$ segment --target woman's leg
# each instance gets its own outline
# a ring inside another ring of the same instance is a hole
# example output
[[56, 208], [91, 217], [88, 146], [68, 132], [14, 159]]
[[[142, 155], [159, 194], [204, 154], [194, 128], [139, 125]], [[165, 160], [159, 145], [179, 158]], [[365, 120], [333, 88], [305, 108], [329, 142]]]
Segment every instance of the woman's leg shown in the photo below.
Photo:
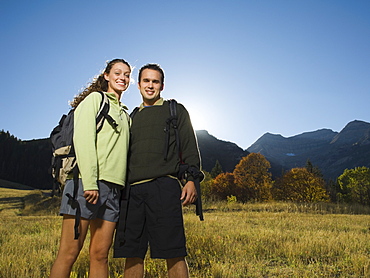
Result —
[[74, 232], [75, 216], [71, 215], [64, 215], [63, 217], [62, 230], [60, 244], [58, 254], [56, 259], [51, 269], [50, 278], [66, 278], [70, 277], [70, 273], [73, 265], [77, 258], [83, 245], [89, 225], [89, 220], [83, 219], [81, 217], [80, 226], [80, 235], [77, 241], [74, 238]]
[[110, 248], [112, 244], [114, 231], [116, 226], [115, 222], [106, 221], [98, 218], [90, 221], [90, 231], [91, 235], [90, 250], [90, 271], [89, 278], [101, 278], [108, 277], [108, 256]]

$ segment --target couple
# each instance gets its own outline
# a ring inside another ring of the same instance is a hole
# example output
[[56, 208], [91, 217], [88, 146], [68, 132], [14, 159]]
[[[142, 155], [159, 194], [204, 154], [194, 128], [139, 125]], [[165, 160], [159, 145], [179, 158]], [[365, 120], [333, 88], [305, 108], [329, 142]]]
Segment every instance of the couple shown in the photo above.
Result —
[[[169, 153], [164, 155], [166, 133], [164, 131], [166, 120], [170, 117], [169, 103], [161, 98], [161, 92], [164, 88], [164, 72], [158, 64], [147, 64], [139, 70], [138, 85], [143, 101], [132, 120], [126, 113], [126, 108], [120, 101], [121, 95], [130, 86], [131, 66], [124, 59], [114, 59], [108, 63], [103, 73], [96, 78], [85, 90], [72, 101], [71, 105], [75, 112], [73, 141], [80, 173], [78, 201], [81, 207], [80, 237], [74, 241], [75, 211], [68, 202], [67, 193], [73, 191], [73, 180], [68, 180], [64, 189], [60, 212], [63, 216], [62, 233], [58, 255], [52, 267], [50, 277], [68, 277], [83, 245], [88, 230], [90, 227], [90, 266], [89, 277], [108, 277], [108, 256], [117, 222], [120, 219], [116, 234], [113, 257], [126, 258], [124, 277], [144, 277], [144, 259], [149, 244], [152, 258], [166, 259], [169, 277], [189, 277], [188, 267], [185, 259], [186, 253], [185, 238], [181, 206], [193, 203], [198, 196], [191, 174], [182, 188], [177, 176], [180, 162], [176, 144], [176, 138], [172, 128], [167, 148]], [[182, 161], [200, 170], [200, 159], [197, 143], [188, 113], [180, 103], [177, 110], [179, 135], [181, 139]], [[109, 114], [118, 123], [115, 129], [106, 121], [99, 133], [97, 133], [95, 120], [101, 101], [101, 95], [96, 91], [104, 91], [110, 102]], [[121, 195], [125, 196], [120, 210]]]

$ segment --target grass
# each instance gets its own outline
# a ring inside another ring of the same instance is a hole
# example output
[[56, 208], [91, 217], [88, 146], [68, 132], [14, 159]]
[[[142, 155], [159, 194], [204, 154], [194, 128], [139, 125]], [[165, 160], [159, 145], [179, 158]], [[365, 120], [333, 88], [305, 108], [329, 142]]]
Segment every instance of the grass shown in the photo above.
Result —
[[240, 211], [231, 213], [217, 212], [207, 215], [207, 224], [201, 224], [187, 220], [190, 253], [189, 262], [193, 263], [195, 277], [370, 277], [370, 246], [368, 242], [370, 217], [361, 215], [343, 215], [277, 212], [261, 212]]
[[[194, 207], [185, 209], [184, 217], [187, 236], [188, 262], [192, 277], [253, 277], [370, 277], [370, 221], [369, 208], [356, 206], [329, 204], [304, 204], [284, 203], [246, 204], [221, 202], [205, 204], [205, 221], [201, 222], [194, 214]], [[11, 203], [3, 204], [0, 220], [0, 277], [39, 277], [47, 277], [58, 249], [61, 225], [61, 218], [56, 216], [59, 202], [56, 198], [45, 197], [41, 192], [0, 189], [1, 200], [8, 198], [21, 198], [21, 204], [15, 209]], [[87, 277], [88, 263], [88, 249], [86, 244], [74, 266], [71, 277]], [[160, 260], [152, 260], [148, 258], [145, 265], [146, 277], [166, 277], [165, 263]], [[122, 277], [124, 259], [110, 259], [111, 277]], [[11, 213], [5, 213], [8, 209]]]
[[23, 210], [24, 206], [24, 198], [30, 194], [34, 192], [34, 190], [16, 190], [8, 188], [4, 188], [0, 187], [0, 217], [7, 216], [12, 216], [19, 215], [22, 210]]

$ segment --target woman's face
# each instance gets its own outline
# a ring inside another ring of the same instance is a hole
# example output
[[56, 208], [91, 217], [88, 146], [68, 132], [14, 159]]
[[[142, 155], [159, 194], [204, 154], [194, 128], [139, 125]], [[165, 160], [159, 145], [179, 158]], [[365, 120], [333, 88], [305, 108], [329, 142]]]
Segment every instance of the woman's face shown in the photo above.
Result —
[[124, 91], [129, 87], [130, 81], [130, 77], [131, 71], [130, 67], [123, 63], [120, 63], [120, 62], [113, 65], [109, 73], [104, 73], [104, 77], [108, 82], [108, 88], [107, 92], [112, 92], [119, 95], [119, 97], [122, 93]]

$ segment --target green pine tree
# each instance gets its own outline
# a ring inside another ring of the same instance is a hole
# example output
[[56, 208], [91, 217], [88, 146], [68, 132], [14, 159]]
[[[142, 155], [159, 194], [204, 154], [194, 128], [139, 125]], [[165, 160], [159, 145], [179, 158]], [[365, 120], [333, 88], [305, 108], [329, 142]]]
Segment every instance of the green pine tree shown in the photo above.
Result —
[[218, 160], [217, 160], [215, 164], [215, 165], [211, 171], [211, 177], [214, 178], [218, 176], [219, 174], [223, 173], [223, 170], [221, 165]]

